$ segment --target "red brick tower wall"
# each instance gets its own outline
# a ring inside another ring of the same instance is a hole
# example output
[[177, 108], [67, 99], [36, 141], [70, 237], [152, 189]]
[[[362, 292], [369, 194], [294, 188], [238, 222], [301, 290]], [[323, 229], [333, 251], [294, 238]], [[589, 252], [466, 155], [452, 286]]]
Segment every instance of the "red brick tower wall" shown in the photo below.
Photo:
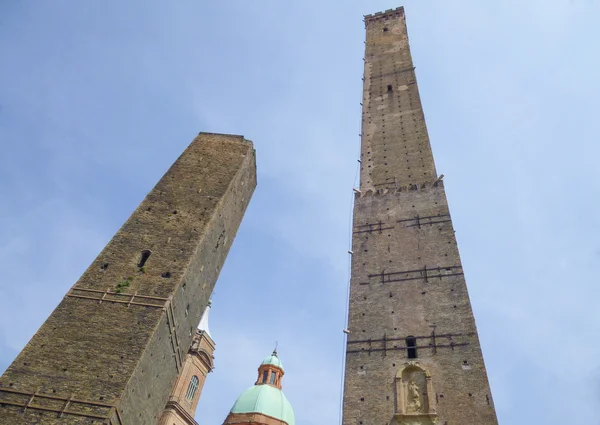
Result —
[[400, 8], [365, 17], [366, 41], [363, 107], [360, 193], [355, 196], [349, 315], [349, 333], [347, 342], [343, 416], [343, 425], [429, 424], [454, 425], [495, 425], [497, 421], [442, 180], [438, 180], [428, 136], [409, 47], [404, 11]]
[[[192, 341], [194, 333], [234, 238], [256, 184], [255, 155], [252, 143], [239, 136], [201, 133], [182, 154], [76, 283], [0, 379], [0, 425], [36, 424], [157, 424]], [[140, 266], [144, 251], [152, 251], [144, 265]]]

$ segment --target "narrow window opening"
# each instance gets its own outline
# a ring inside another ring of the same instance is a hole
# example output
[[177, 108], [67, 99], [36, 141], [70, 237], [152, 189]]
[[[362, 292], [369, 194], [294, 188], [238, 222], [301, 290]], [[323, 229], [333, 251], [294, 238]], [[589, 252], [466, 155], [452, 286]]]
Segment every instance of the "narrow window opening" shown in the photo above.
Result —
[[190, 383], [186, 392], [186, 399], [192, 401], [198, 388], [199, 380], [197, 376], [193, 376], [191, 379]]
[[416, 338], [413, 336], [409, 336], [405, 339], [407, 350], [407, 356], [410, 360], [411, 359], [417, 358], [417, 349]]
[[275, 384], [276, 374], [275, 372], [271, 372], [270, 383], [271, 385]]
[[107, 270], [107, 269], [109, 265], [109, 263], [107, 262], [103, 264], [102, 263], [101, 270]]
[[141, 256], [140, 261], [138, 265], [138, 267], [144, 267], [144, 266], [151, 254], [151, 251], [149, 250], [144, 250], [141, 252]]
[[383, 30], [383, 32], [388, 32], [388, 27], [384, 27]]
[[169, 272], [165, 272], [160, 275], [164, 278], [169, 278], [171, 277], [171, 273]]
[[392, 85], [387, 85], [387, 89], [389, 93], [390, 92], [392, 91]]
[[262, 382], [265, 383], [267, 382], [268, 375], [268, 371], [264, 371], [263, 373], [263, 377]]

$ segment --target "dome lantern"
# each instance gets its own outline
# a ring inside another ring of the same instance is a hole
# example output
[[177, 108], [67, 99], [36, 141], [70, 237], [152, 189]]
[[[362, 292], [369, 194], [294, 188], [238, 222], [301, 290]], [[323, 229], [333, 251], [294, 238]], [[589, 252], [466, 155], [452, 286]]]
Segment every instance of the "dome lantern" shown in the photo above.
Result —
[[291, 405], [282, 391], [282, 378], [284, 374], [283, 366], [275, 349], [272, 354], [264, 359], [258, 369], [258, 376], [254, 385], [246, 390], [238, 397], [223, 425], [247, 425], [248, 423], [264, 425], [295, 425], [294, 413]]

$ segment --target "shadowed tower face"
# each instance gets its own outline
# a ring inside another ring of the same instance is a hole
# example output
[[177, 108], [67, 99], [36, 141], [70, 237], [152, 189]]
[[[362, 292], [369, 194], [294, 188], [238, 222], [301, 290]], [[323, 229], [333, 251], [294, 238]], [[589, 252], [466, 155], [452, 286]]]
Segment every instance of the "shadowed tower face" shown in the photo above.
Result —
[[399, 8], [365, 17], [366, 43], [362, 127], [361, 166], [361, 185], [355, 199], [349, 317], [349, 336], [347, 341], [343, 418], [343, 425], [377, 425], [394, 424], [421, 425], [437, 423], [445, 425], [495, 425], [497, 421], [442, 181], [438, 179], [428, 137], [409, 48], [404, 10]]
[[67, 294], [0, 379], [0, 425], [36, 424], [157, 424], [178, 376], [184, 373], [183, 366], [196, 329], [256, 184], [255, 156], [252, 144], [241, 136], [201, 133], [176, 161]]

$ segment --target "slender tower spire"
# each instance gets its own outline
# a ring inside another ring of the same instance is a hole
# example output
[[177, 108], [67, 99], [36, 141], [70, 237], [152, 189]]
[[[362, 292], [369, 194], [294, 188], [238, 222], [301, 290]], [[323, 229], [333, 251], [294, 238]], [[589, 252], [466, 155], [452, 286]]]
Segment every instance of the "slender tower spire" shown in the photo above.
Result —
[[403, 7], [365, 17], [366, 37], [361, 150], [361, 183], [355, 199], [351, 278], [343, 412], [343, 425], [370, 425], [391, 424], [496, 425], [497, 421], [441, 176], [437, 175], [428, 136], [409, 47]]

